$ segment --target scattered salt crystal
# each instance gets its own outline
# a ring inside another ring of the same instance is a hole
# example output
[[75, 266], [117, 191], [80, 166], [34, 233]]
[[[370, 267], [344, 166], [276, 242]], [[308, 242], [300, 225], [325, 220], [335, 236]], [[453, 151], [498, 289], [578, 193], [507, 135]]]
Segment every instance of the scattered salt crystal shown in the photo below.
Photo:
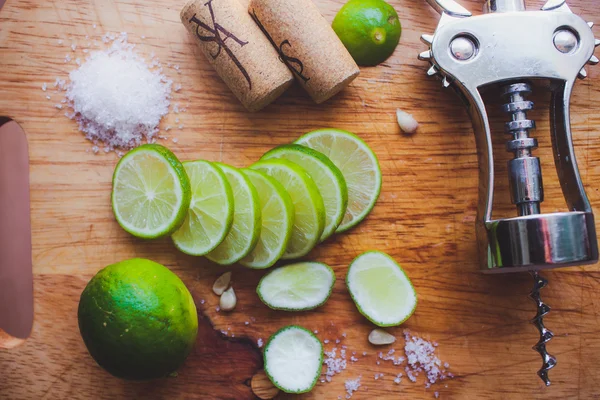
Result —
[[183, 123], [182, 125], [181, 123], [178, 127], [178, 129], [183, 129], [184, 127]]
[[94, 146], [93, 145], [92, 150], [96, 155], [98, 153], [99, 149], [99, 147], [98, 146]]
[[175, 120], [176, 123], [179, 123], [180, 119], [179, 121], [179, 117], [178, 116]]
[[47, 89], [47, 84], [45, 83], [43, 83], [41, 88], [42, 88], [43, 91], [46, 91]]
[[177, 70], [181, 69], [180, 68], [180, 67], [177, 63], [175, 66], [174, 64], [174, 69]]
[[67, 63], [71, 61], [71, 57], [70, 54], [67, 54], [65, 57], [64, 62]]
[[347, 337], [345, 336], [347, 336], [345, 332], [343, 334], [342, 332], [342, 337], [345, 338]]
[[377, 373], [374, 375], [374, 379], [377, 380], [380, 378], [383, 378], [384, 374], [382, 373]]
[[435, 392], [434, 395], [436, 399], [439, 398], [439, 392]]
[[176, 92], [179, 92], [181, 90], [182, 86], [181, 84], [176, 84], [174, 88], [175, 93]]
[[435, 355], [435, 342], [433, 343], [416, 336], [411, 335], [409, 331], [405, 329], [404, 333], [405, 341], [405, 351], [408, 361], [408, 365], [405, 369], [409, 378], [413, 382], [417, 379], [413, 377], [421, 371], [425, 371], [427, 378], [427, 385], [433, 384], [438, 381], [454, 375], [447, 373], [446, 369], [450, 367], [448, 363], [442, 364], [441, 360]]
[[59, 45], [62, 45], [63, 44], [63, 40], [61, 39], [59, 39], [58, 42]]
[[168, 131], [172, 128], [168, 125], [167, 125], [164, 130], [167, 131]]
[[141, 39], [145, 39], [146, 38], [144, 34], [143, 36], [142, 34]]
[[361, 354], [364, 356], [368, 355], [367, 354], [367, 352], [365, 351]]
[[400, 373], [395, 377], [394, 382], [394, 383], [399, 384], [401, 383], [401, 379], [403, 375], [404, 374]]
[[330, 341], [327, 339], [326, 338], [323, 342], [325, 343], [323, 344], [328, 344]]
[[249, 322], [247, 321], [244, 322], [245, 325], [249, 325]]
[[87, 49], [83, 49], [83, 50], [84, 53], [88, 53], [89, 50]]
[[358, 357], [357, 359], [354, 355], [352, 357], [351, 355], [350, 361], [354, 362], [358, 361]]
[[357, 391], [359, 389], [361, 385], [360, 380], [361, 382], [361, 375], [357, 378], [352, 380], [346, 380], [345, 383], [345, 388], [347, 393], [346, 398], [346, 399], [350, 399], [353, 395], [353, 393]]
[[377, 361], [376, 364], [379, 365], [380, 365], [380, 361]]
[[46, 97], [46, 99], [50, 100], [51, 98], [51, 96], [49, 95], [44, 96]]
[[77, 45], [73, 43], [72, 45], [71, 43], [71, 47], [72, 51], [75, 51], [77, 47]]
[[220, 311], [220, 307], [218, 306], [215, 307], [216, 312], [219, 312]]
[[63, 105], [61, 104], [55, 104], [55, 107], [58, 109], [62, 109], [63, 107]]
[[89, 37], [87, 34], [85, 37], [86, 40], [90, 38]]
[[66, 88], [69, 105], [77, 115], [76, 119], [81, 130], [89, 140], [102, 142], [111, 150], [118, 148], [128, 149], [141, 144], [144, 139], [148, 142], [153, 142], [161, 118], [168, 112], [172, 82], [163, 75], [149, 70], [143, 59], [134, 52], [134, 45], [127, 43], [127, 33], [121, 33], [118, 37], [111, 33], [102, 36], [103, 41], [112, 43], [109, 49], [102, 51], [96, 51], [78, 68], [70, 73], [70, 83], [66, 85], [57, 79], [55, 87]]
[[67, 102], [67, 100], [66, 99], [62, 99], [61, 102], [62, 104], [63, 102], [63, 104]]
[[80, 58], [76, 58], [76, 59], [75, 61], [78, 66], [81, 66], [82, 63]]
[[201, 299], [200, 302], [200, 304], [205, 304], [205, 299]]
[[339, 338], [338, 340], [337, 338], [335, 341], [336, 344], [339, 344], [340, 342]]
[[314, 330], [314, 332], [313, 330], [314, 334], [318, 334], [318, 330]]
[[263, 342], [262, 338], [260, 338], [257, 340], [257, 344], [259, 348], [262, 348], [263, 346]]
[[95, 24], [93, 24], [93, 28], [96, 29], [97, 27], [97, 25]]
[[344, 351], [342, 350], [339, 357], [337, 355], [337, 348], [334, 347], [331, 351], [324, 352], [325, 358], [323, 362], [327, 366], [326, 373], [326, 377], [332, 377], [337, 374], [341, 373], [347, 366], [346, 356]]

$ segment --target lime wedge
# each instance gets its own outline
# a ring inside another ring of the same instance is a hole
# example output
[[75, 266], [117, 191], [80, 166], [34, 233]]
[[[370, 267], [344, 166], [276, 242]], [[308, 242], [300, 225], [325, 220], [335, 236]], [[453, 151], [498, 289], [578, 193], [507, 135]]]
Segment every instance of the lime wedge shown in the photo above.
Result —
[[345, 180], [340, 170], [324, 155], [317, 151], [301, 145], [292, 144], [280, 146], [266, 153], [261, 159], [266, 160], [266, 159], [279, 158], [289, 160], [299, 165], [307, 171], [317, 186], [323, 199], [326, 215], [324, 230], [319, 241], [324, 241], [333, 234], [342, 221], [345, 214], [348, 201], [348, 192]]
[[347, 285], [352, 298], [361, 314], [375, 324], [381, 327], [397, 326], [401, 324], [411, 316], [415, 310], [417, 303], [417, 296], [411, 282], [402, 268], [387, 254], [376, 251], [369, 251], [357, 257], [350, 265], [346, 280]]
[[291, 325], [281, 329], [270, 337], [265, 347], [264, 354], [264, 366], [265, 372], [273, 384], [281, 390], [287, 393], [306, 393], [313, 389], [321, 373], [323, 354], [323, 347], [318, 338], [311, 331], [299, 326]]
[[232, 190], [223, 172], [213, 164], [207, 161], [200, 160], [184, 163], [185, 169], [189, 175], [192, 189], [192, 200], [183, 225], [171, 236], [176, 247], [184, 253], [195, 256], [205, 255], [216, 247], [224, 240], [230, 229], [233, 221], [233, 213], [234, 207]]
[[257, 191], [248, 178], [238, 169], [228, 165], [220, 163], [214, 164], [223, 171], [233, 191], [234, 205], [234, 210], [233, 223], [229, 232], [224, 241], [220, 244], [212, 251], [205, 256], [212, 261], [222, 265], [230, 265], [237, 262], [246, 256], [253, 250], [257, 243], [261, 232], [261, 217], [260, 202]]
[[163, 146], [156, 144], [146, 144], [133, 149], [123, 156], [116, 166], [113, 176], [111, 201], [116, 220], [124, 230], [137, 237], [151, 239], [169, 235], [180, 227], [185, 218], [190, 202], [190, 183], [184, 167], [173, 153]]
[[322, 153], [330, 159], [341, 171], [346, 181], [348, 192], [348, 204], [345, 215], [336, 232], [343, 232], [353, 227], [363, 220], [373, 208], [379, 196], [382, 182], [382, 176], [378, 161], [375, 155], [365, 142], [352, 133], [337, 129], [322, 129], [305, 134], [294, 143], [309, 147]]
[[257, 293], [260, 299], [269, 307], [273, 309], [291, 311], [300, 311], [313, 309], [324, 304], [331, 294], [335, 280], [335, 275], [332, 269], [325, 264], [317, 262], [302, 262], [275, 269], [262, 278], [257, 288]]
[[258, 162], [249, 168], [261, 171], [277, 180], [287, 191], [293, 202], [295, 214], [292, 235], [282, 259], [289, 259], [301, 257], [309, 253], [318, 242], [323, 232], [325, 220], [325, 212], [322, 198], [316, 185], [305, 170], [296, 164], [286, 160], [275, 159]]
[[261, 220], [262, 224], [261, 231], [258, 241], [253, 251], [239, 262], [244, 266], [257, 269], [270, 268], [284, 253], [292, 233], [294, 221], [294, 207], [290, 196], [280, 183], [262, 172], [249, 169], [240, 170], [248, 177], [258, 193], [261, 209]]

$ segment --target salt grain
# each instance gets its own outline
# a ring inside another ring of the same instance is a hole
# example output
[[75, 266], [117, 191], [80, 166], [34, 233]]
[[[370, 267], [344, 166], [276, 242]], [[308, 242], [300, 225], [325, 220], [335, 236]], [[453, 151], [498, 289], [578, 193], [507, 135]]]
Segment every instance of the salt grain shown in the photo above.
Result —
[[41, 89], [42, 87], [42, 91], [46, 91], [47, 89], [47, 84], [45, 83], [43, 83]]
[[44, 96], [46, 97], [46, 99], [50, 100], [51, 98], [51, 96], [49, 95]]
[[257, 344], [259, 348], [262, 348], [263, 346], [263, 342], [262, 338], [260, 338], [257, 340]]
[[350, 399], [353, 395], [353, 393], [357, 391], [360, 388], [361, 384], [361, 375], [357, 378], [352, 380], [346, 380], [345, 383], [345, 388], [347, 393], [346, 398], [346, 399]]
[[394, 383], [399, 384], [401, 383], [401, 379], [403, 375], [404, 374], [400, 373], [395, 377], [394, 382]]
[[72, 45], [71, 43], [71, 48], [74, 53], [75, 49], [76, 51], [77, 45], [73, 43]]

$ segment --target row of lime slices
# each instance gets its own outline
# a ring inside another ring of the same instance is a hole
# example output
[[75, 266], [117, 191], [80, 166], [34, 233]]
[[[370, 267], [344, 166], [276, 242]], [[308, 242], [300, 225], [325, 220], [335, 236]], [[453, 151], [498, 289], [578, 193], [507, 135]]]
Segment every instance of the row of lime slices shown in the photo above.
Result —
[[244, 169], [237, 169], [228, 165], [200, 160], [181, 163], [174, 154], [164, 147], [156, 144], [143, 145], [127, 153], [119, 162], [113, 176], [112, 204], [116, 219], [126, 231], [137, 237], [154, 238], [171, 235], [174, 243], [182, 252], [196, 256], [202, 255], [219, 264], [228, 265], [238, 262], [250, 268], [268, 268], [281, 258], [294, 259], [308, 254], [314, 246], [336, 233], [348, 230], [363, 220], [373, 207], [379, 196], [381, 185], [381, 173], [376, 155], [362, 140], [352, 133], [335, 129], [322, 129], [305, 134], [293, 144], [278, 147], [266, 153], [260, 161]]

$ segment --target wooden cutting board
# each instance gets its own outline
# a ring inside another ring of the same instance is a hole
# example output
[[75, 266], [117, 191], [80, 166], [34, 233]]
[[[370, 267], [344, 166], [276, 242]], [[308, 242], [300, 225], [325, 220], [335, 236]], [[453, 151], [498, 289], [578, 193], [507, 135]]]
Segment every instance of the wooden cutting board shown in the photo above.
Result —
[[[30, 147], [35, 311], [35, 325], [30, 339], [18, 349], [0, 350], [0, 399], [57, 399], [122, 398], [253, 399], [249, 382], [262, 363], [257, 343], [285, 324], [300, 324], [317, 331], [320, 339], [339, 340], [360, 357], [330, 383], [319, 383], [305, 399], [345, 398], [344, 381], [362, 376], [362, 386], [352, 399], [418, 398], [467, 399], [600, 398], [597, 379], [600, 374], [600, 271], [597, 266], [564, 269], [546, 273], [551, 285], [542, 294], [553, 309], [546, 323], [557, 335], [548, 347], [560, 360], [551, 374], [553, 385], [545, 389], [535, 373], [542, 363], [531, 347], [538, 339], [536, 331], [528, 322], [534, 315], [534, 305], [526, 297], [533, 283], [528, 275], [486, 276], [479, 273], [476, 260], [474, 227], [477, 198], [477, 158], [470, 121], [458, 98], [434, 79], [425, 78], [426, 65], [415, 58], [425, 47], [417, 40], [422, 33], [432, 33], [439, 17], [423, 0], [392, 0], [405, 28], [400, 45], [390, 60], [375, 68], [365, 68], [350, 88], [318, 107], [296, 86], [264, 111], [252, 115], [244, 111], [193, 44], [178, 19], [182, 2], [153, 0], [8, 0], [0, 13], [0, 114], [15, 118], [27, 132]], [[254, 289], [263, 272], [232, 268], [239, 301], [236, 311], [226, 314], [215, 311], [218, 300], [209, 290], [215, 278], [227, 269], [178, 253], [169, 240], [141, 241], [127, 235], [114, 221], [109, 202], [112, 172], [118, 157], [114, 153], [94, 155], [73, 121], [54, 105], [61, 100], [52, 88], [43, 93], [42, 83], [51, 87], [57, 77], [65, 80], [75, 61], [65, 63], [65, 56], [82, 57], [81, 48], [98, 40], [103, 33], [127, 31], [141, 54], [155, 53], [164, 64], [180, 65], [178, 69], [166, 67], [164, 72], [183, 88], [172, 97], [187, 112], [168, 115], [160, 126], [183, 124], [165, 143], [183, 159], [219, 160], [240, 167], [251, 164], [273, 146], [285, 143], [314, 128], [333, 126], [356, 132], [375, 150], [383, 170], [383, 190], [373, 213], [358, 227], [319, 246], [306, 258], [329, 263], [336, 271], [337, 280], [331, 300], [316, 311], [294, 314], [271, 311], [259, 301]], [[177, 273], [191, 289], [202, 317], [197, 346], [176, 377], [147, 383], [130, 383], [111, 377], [91, 360], [78, 333], [76, 313], [79, 296], [88, 280], [103, 266], [132, 257], [145, 257], [161, 262]], [[376, 364], [376, 350], [365, 339], [373, 327], [357, 312], [345, 288], [344, 277], [350, 260], [369, 248], [387, 251], [404, 266], [419, 293], [417, 313], [403, 326], [389, 330], [400, 338], [392, 348], [402, 351], [404, 329], [439, 343], [437, 354], [456, 376], [426, 389], [422, 375], [414, 384], [405, 379], [397, 386], [392, 378], [404, 369], [386, 363]], [[572, 105], [574, 138], [582, 177], [595, 210], [600, 210], [600, 110], [600, 69], [591, 67], [588, 79], [577, 84]], [[553, 166], [548, 121], [548, 94], [535, 93], [536, 110], [530, 114], [536, 121], [546, 189], [545, 213], [566, 209]], [[506, 189], [504, 135], [498, 133], [496, 208], [500, 216], [515, 215]], [[411, 136], [401, 134], [395, 120], [396, 107], [413, 113], [421, 125], [418, 133]], [[593, 0], [572, 0], [572, 10], [588, 19], [600, 21], [600, 9]], [[344, 0], [318, 0], [317, 5], [330, 21]], [[497, 133], [506, 117], [499, 111], [492, 114]], [[481, 9], [480, 1], [461, 1], [473, 10]], [[541, 6], [543, 1], [529, 1], [529, 7]], [[502, 101], [490, 98], [494, 110]], [[375, 373], [386, 374], [375, 381]], [[71, 42], [79, 47], [72, 53]]]

